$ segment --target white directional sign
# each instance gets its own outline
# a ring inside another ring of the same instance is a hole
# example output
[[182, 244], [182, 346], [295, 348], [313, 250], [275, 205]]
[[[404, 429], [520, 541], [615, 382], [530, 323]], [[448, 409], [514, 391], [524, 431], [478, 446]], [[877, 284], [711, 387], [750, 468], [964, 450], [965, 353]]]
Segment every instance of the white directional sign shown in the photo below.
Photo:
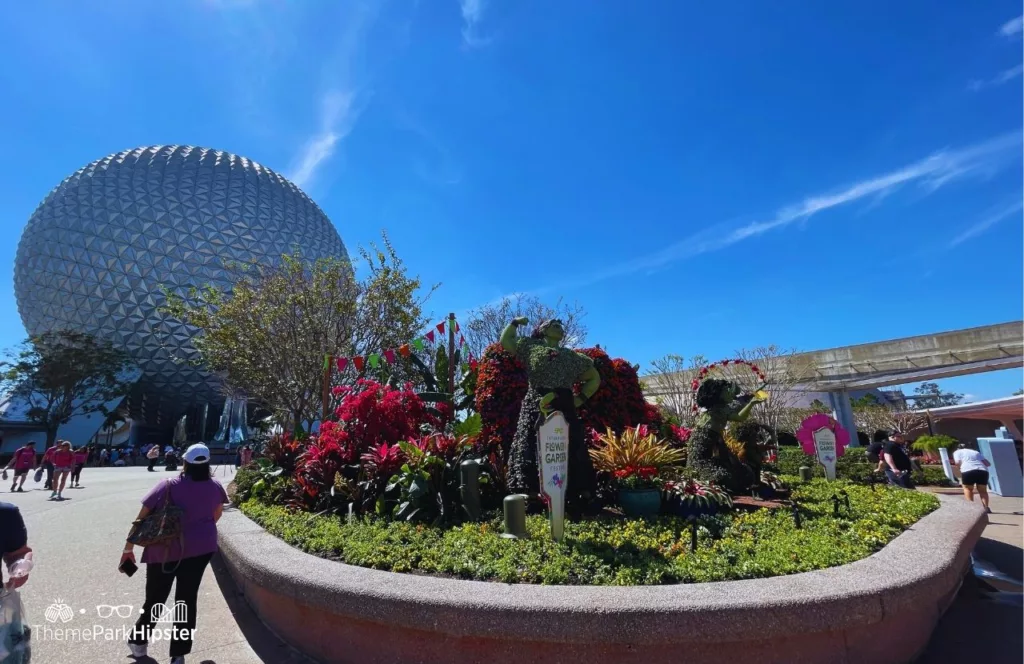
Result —
[[569, 425], [560, 411], [552, 411], [538, 429], [538, 466], [540, 473], [540, 488], [548, 502], [552, 536], [555, 541], [562, 541], [564, 527], [564, 508], [565, 490], [568, 472], [569, 432]]
[[813, 432], [813, 437], [816, 454], [819, 461], [824, 467], [827, 479], [832, 480], [836, 479], [836, 468], [837, 454], [836, 435], [830, 428], [821, 428]]

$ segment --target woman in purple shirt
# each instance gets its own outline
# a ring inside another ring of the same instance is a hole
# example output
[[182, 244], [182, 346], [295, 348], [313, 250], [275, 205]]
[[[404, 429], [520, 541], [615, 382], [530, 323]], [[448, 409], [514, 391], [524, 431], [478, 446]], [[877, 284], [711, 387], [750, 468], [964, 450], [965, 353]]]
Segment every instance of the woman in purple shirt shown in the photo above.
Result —
[[[194, 444], [184, 454], [184, 466], [180, 476], [157, 484], [143, 499], [143, 506], [137, 518], [141, 519], [162, 506], [169, 495], [170, 503], [182, 509], [182, 541], [145, 547], [141, 562], [146, 565], [146, 585], [145, 602], [128, 646], [135, 658], [147, 657], [147, 644], [155, 621], [151, 611], [156, 604], [167, 604], [172, 584], [176, 581], [170, 650], [171, 664], [182, 664], [192, 648], [192, 637], [195, 629], [198, 591], [203, 575], [217, 547], [217, 522], [228, 499], [223, 486], [210, 476], [210, 451], [204, 444]], [[127, 560], [135, 561], [133, 544], [126, 543], [119, 566]]]

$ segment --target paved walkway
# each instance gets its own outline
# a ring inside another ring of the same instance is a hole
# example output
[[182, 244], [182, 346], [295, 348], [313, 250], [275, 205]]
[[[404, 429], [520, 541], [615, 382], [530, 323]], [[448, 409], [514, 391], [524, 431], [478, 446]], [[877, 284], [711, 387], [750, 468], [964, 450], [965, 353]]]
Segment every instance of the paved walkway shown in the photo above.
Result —
[[[155, 482], [172, 475], [166, 472], [148, 473], [141, 467], [85, 469], [82, 476], [83, 489], [65, 490], [66, 502], [48, 502], [49, 494], [28, 480], [26, 493], [10, 494], [8, 484], [0, 484], [0, 500], [17, 504], [25, 517], [37, 567], [22, 592], [29, 623], [33, 625], [33, 661], [42, 664], [132, 664], [122, 638], [92, 638], [92, 631], [132, 626], [144, 598], [144, 569], [129, 579], [115, 570], [129, 525], [137, 514], [142, 496]], [[304, 661], [266, 631], [244, 603], [227, 574], [217, 565], [205, 575], [200, 591], [195, 651], [188, 659], [189, 664], [257, 664], [262, 662], [297, 664]], [[65, 604], [72, 609], [73, 617], [67, 623], [46, 621], [46, 609], [54, 604]], [[97, 608], [101, 605], [130, 607], [131, 617], [99, 617]], [[166, 644], [151, 643], [152, 660], [139, 660], [144, 664], [169, 661]], [[217, 479], [226, 484], [234, 473], [232, 468], [220, 472]]]
[[[969, 577], [949, 610], [940, 621], [928, 649], [919, 660], [919, 664], [936, 664], [948, 662], [979, 661], [988, 664], [1020, 664], [1024, 655], [1024, 636], [1021, 629], [1024, 613], [1019, 603], [1021, 598], [1017, 587], [1016, 605], [1000, 601], [993, 601], [992, 588]], [[1024, 534], [1022, 530], [1024, 499], [1003, 497], [992, 495], [990, 505], [993, 512], [989, 517], [989, 523], [975, 549], [975, 556], [993, 565], [1002, 573], [1019, 581], [1024, 579]], [[959, 489], [936, 491], [947, 494], [958, 494]], [[1008, 584], [999, 590], [1014, 590], [1014, 585]], [[1014, 596], [1004, 596], [1003, 600], [1013, 600]]]

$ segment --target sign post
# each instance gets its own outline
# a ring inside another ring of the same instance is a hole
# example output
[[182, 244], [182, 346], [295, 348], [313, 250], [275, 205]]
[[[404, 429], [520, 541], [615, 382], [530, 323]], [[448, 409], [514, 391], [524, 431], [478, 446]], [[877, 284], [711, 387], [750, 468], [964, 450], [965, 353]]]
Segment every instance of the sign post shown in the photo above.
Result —
[[540, 488], [549, 508], [552, 538], [556, 541], [562, 541], [564, 530], [564, 510], [565, 490], [568, 472], [569, 426], [561, 411], [552, 411], [538, 426], [538, 466], [540, 474]]
[[832, 480], [836, 479], [836, 465], [838, 457], [842, 456], [849, 441], [849, 434], [837, 421], [825, 414], [815, 414], [805, 419], [802, 423], [796, 434], [805, 453], [816, 457], [818, 461], [824, 468], [827, 479]]

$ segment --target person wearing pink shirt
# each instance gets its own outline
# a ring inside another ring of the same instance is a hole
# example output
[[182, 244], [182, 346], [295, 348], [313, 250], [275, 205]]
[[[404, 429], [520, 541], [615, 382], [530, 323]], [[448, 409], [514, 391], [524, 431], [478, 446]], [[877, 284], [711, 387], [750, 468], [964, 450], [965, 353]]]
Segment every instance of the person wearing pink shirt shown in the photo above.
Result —
[[28, 473], [36, 468], [36, 460], [35, 441], [29, 441], [22, 447], [15, 451], [11, 460], [5, 469], [10, 469], [13, 465], [14, 473], [14, 481], [11, 488], [11, 492], [24, 492], [23, 486]]
[[88, 459], [88, 451], [86, 447], [83, 447], [74, 452], [74, 463], [71, 475], [71, 488], [81, 488], [80, 481], [81, 473]]
[[252, 462], [253, 452], [250, 446], [245, 445], [240, 452], [241, 460], [241, 466], [246, 467]]
[[74, 466], [74, 452], [72, 451], [70, 442], [65, 440], [58, 443], [58, 450], [53, 454], [54, 476], [50, 499], [60, 501], [64, 500], [62, 493], [68, 478]]
[[43, 455], [42, 464], [46, 474], [44, 489], [52, 489], [53, 470], [54, 470], [52, 458], [57, 449], [57, 444], [55, 443], [48, 448], [47, 448]]

